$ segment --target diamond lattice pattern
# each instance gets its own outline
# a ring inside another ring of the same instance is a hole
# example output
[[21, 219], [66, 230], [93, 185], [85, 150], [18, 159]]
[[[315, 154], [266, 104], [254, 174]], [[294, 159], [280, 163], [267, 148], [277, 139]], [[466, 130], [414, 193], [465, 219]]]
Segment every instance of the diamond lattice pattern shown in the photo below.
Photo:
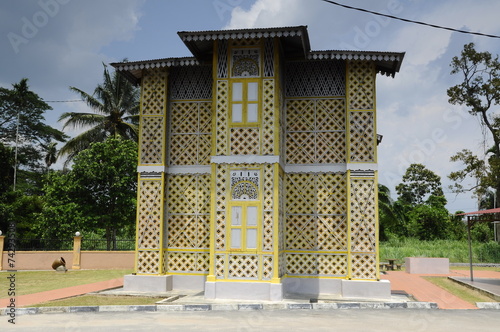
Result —
[[374, 124], [374, 111], [351, 111], [349, 120], [350, 124], [350, 158], [352, 162], [375, 162], [375, 158], [376, 142]]
[[173, 102], [171, 105], [171, 121], [170, 130], [171, 128], [169, 155], [169, 165], [207, 165], [210, 163], [211, 145], [211, 124], [212, 120], [211, 111], [211, 102]]
[[374, 109], [375, 101], [375, 66], [373, 62], [367, 61], [350, 61], [348, 64], [349, 71], [348, 72], [348, 87], [349, 109], [354, 110], [365, 110]]
[[337, 99], [310, 99], [286, 100], [286, 159], [288, 164], [311, 164], [334, 163], [345, 163], [345, 98], [339, 98]]

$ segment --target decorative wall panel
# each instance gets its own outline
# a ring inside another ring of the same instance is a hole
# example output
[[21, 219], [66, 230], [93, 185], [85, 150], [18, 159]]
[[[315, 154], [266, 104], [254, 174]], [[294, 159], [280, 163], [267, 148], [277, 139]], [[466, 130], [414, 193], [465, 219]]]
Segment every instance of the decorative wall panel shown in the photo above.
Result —
[[375, 65], [373, 62], [365, 61], [348, 61], [348, 89], [349, 109], [354, 110], [369, 110], [375, 108]]
[[211, 147], [211, 124], [212, 126], [211, 102], [174, 102], [170, 104], [171, 116], [170, 131], [169, 154], [169, 165], [207, 165], [210, 163]]
[[376, 139], [375, 134], [374, 111], [350, 111], [349, 114], [350, 151], [350, 162], [375, 162]]
[[285, 91], [286, 97], [324, 97], [345, 96], [345, 61], [291, 61], [285, 63]]
[[350, 190], [351, 194], [350, 201], [351, 248], [352, 254], [352, 277], [363, 279], [376, 279], [376, 268], [377, 232], [376, 187], [375, 179], [368, 177], [364, 178], [352, 177], [350, 180]]
[[187, 100], [208, 99], [212, 98], [212, 66], [181, 66], [179, 67], [173, 67], [169, 73], [169, 82], [170, 100]]
[[345, 101], [342, 97], [338, 99], [301, 99], [287, 100], [286, 105], [286, 126], [287, 130], [286, 141], [286, 162], [289, 164], [312, 164], [345, 163]]
[[216, 103], [216, 122], [215, 147], [216, 155], [228, 155], [228, 134], [227, 136], [228, 128], [229, 100], [229, 86], [227, 80], [217, 80]]

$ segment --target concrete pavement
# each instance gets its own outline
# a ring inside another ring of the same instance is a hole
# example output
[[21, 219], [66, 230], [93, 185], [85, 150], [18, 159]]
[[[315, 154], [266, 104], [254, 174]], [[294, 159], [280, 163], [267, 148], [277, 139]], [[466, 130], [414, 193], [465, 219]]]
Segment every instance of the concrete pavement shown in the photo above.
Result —
[[419, 309], [389, 310], [375, 310], [371, 309], [357, 310], [300, 310], [278, 310], [212, 311], [171, 312], [79, 313], [32, 315], [19, 316], [15, 327], [8, 323], [5, 316], [0, 316], [0, 331], [104, 331], [108, 332], [115, 331], [197, 331], [335, 331], [363, 332], [370, 331], [417, 331], [421, 332], [476, 331], [489, 332], [498, 331], [500, 324], [500, 316], [497, 310], [423, 310]]

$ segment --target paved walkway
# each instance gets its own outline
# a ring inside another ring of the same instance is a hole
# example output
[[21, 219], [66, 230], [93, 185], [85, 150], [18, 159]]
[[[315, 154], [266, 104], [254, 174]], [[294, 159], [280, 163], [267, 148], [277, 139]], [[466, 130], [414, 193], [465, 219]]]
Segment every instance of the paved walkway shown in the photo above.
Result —
[[[437, 303], [440, 309], [477, 309], [476, 306], [464, 301], [421, 277], [426, 276], [449, 276], [465, 278], [470, 277], [469, 271], [465, 270], [451, 270], [449, 274], [445, 275], [423, 274], [411, 274], [401, 271], [389, 271], [381, 278], [391, 281], [391, 289], [394, 291], [403, 291], [413, 296], [417, 301], [428, 302], [433, 302]], [[474, 275], [476, 279], [483, 278], [488, 278], [500, 280], [500, 272], [490, 271], [474, 271]]]
[[[28, 306], [49, 301], [86, 294], [86, 293], [100, 291], [113, 288], [122, 287], [123, 285], [123, 278], [119, 278], [110, 280], [82, 285], [47, 291], [19, 296], [16, 297], [16, 307], [24, 306]], [[10, 302], [10, 298], [0, 299], [0, 308], [5, 308]]]
[[[424, 279], [423, 276], [452, 276], [462, 278], [469, 277], [469, 271], [463, 270], [452, 270], [449, 275], [410, 274], [402, 271], [390, 271], [381, 277], [391, 282], [391, 288], [393, 292], [404, 292], [413, 296], [417, 301], [424, 302], [433, 302], [437, 303], [440, 309], [477, 309], [477, 307], [469, 303], [462, 300], [439, 287]], [[26, 307], [35, 304], [63, 298], [81, 295], [92, 292], [96, 292], [108, 289], [118, 288], [123, 286], [123, 278], [120, 278], [112, 280], [48, 291], [26, 295], [16, 297], [16, 307]], [[490, 271], [474, 271], [474, 275], [475, 279], [486, 278], [495, 279], [500, 281], [500, 272]], [[9, 298], [0, 299], [0, 308], [5, 308], [9, 303]]]

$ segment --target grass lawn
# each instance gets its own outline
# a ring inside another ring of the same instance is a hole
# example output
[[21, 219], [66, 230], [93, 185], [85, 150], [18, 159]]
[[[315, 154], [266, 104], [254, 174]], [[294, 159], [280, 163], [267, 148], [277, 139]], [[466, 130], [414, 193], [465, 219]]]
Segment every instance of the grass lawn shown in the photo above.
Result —
[[496, 302], [495, 300], [475, 290], [469, 288], [451, 280], [446, 277], [423, 277], [423, 278], [444, 289], [454, 295], [474, 305], [477, 302]]
[[[74, 286], [109, 280], [122, 277], [133, 272], [132, 270], [70, 270], [66, 272], [46, 271], [23, 271], [15, 272], [16, 278], [16, 295], [23, 295]], [[0, 272], [0, 280], [5, 280], [9, 272]], [[0, 294], [1, 298], [7, 298], [7, 292]]]
[[73, 297], [65, 299], [51, 301], [34, 305], [30, 305], [30, 307], [41, 307], [64, 306], [93, 306], [116, 305], [153, 305], [157, 302], [165, 298], [153, 297], [146, 297], [124, 296], [110, 296], [88, 295], [83, 295], [81, 296]]

